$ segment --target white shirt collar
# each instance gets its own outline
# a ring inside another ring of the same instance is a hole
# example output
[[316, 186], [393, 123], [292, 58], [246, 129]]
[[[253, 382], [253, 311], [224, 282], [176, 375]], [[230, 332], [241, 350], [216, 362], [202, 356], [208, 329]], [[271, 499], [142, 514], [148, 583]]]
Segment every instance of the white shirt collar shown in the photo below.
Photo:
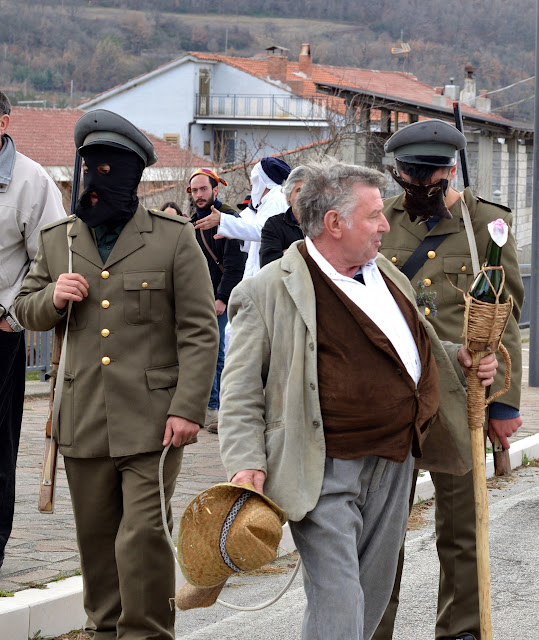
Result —
[[[359, 285], [360, 283], [351, 278], [339, 273], [327, 260], [319, 251], [309, 237], [305, 237], [305, 245], [308, 253], [313, 259], [321, 270], [332, 280], [341, 280], [350, 281], [350, 280]], [[369, 261], [358, 270], [363, 272], [377, 266], [375, 265], [376, 258]]]

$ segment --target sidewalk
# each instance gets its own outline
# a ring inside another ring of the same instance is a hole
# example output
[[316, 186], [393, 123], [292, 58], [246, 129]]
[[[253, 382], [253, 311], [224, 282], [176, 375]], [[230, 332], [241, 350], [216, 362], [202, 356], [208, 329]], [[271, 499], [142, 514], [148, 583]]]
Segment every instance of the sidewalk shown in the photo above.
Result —
[[[0, 570], [0, 591], [16, 592], [79, 574], [79, 558], [70, 500], [62, 457], [59, 455], [56, 492], [55, 511], [52, 515], [41, 514], [36, 510], [43, 451], [44, 427], [48, 410], [48, 398], [40, 394], [47, 393], [47, 384], [37, 382], [28, 384], [17, 470], [17, 496], [13, 532], [6, 548], [4, 565]], [[177, 526], [183, 510], [194, 496], [211, 485], [226, 479], [219, 455], [218, 437], [201, 429], [198, 443], [187, 447], [173, 502], [175, 528], [173, 539], [177, 534]], [[511, 441], [517, 441], [539, 433], [539, 388], [527, 388], [529, 343], [523, 343], [523, 388], [521, 410], [525, 423]], [[0, 597], [0, 619], [4, 607], [6, 599]], [[539, 457], [536, 453], [530, 457]], [[80, 585], [80, 578], [75, 582]]]

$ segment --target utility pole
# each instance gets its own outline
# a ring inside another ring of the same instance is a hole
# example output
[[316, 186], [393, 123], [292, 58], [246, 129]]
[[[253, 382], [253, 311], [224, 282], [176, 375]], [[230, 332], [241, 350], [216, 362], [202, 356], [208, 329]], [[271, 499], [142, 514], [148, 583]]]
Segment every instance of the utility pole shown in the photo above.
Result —
[[[536, 313], [539, 307], [539, 142], [538, 138], [539, 124], [539, 107], [536, 95], [535, 104], [534, 133], [533, 164], [533, 181], [532, 235], [531, 275], [530, 282], [530, 327], [529, 360], [529, 387], [539, 387], [539, 324]], [[539, 69], [539, 0], [537, 0], [536, 9], [536, 46], [535, 75], [537, 80]]]

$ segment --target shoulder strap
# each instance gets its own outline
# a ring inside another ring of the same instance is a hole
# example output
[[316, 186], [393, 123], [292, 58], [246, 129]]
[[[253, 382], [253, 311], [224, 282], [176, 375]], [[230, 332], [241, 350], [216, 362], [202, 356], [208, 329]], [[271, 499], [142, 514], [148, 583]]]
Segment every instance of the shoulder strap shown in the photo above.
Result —
[[203, 242], [205, 247], [212, 258], [216, 264], [220, 269], [223, 274], [224, 272], [224, 267], [218, 260], [215, 255], [210, 248], [205, 237], [203, 230], [201, 230], [200, 233]]
[[462, 191], [460, 195], [463, 219], [470, 249], [470, 251], [474, 276], [477, 275], [480, 269], [480, 265], [478, 256], [478, 252], [473, 229], [471, 221], [471, 217], [464, 198], [464, 194]]
[[410, 256], [401, 269], [401, 272], [411, 280], [427, 260], [429, 251], [436, 249], [445, 239], [450, 234], [441, 234], [443, 235], [428, 236], [422, 241]]
[[[66, 317], [66, 321], [61, 351], [56, 380], [53, 404], [52, 419], [52, 433], [58, 433], [58, 423], [61, 401], [63, 390], [64, 379], [66, 360], [67, 342], [69, 323], [73, 301], [69, 300]], [[66, 228], [68, 247], [68, 273], [72, 273], [73, 269], [72, 248], [71, 250], [72, 239], [69, 235], [74, 222], [69, 222]]]

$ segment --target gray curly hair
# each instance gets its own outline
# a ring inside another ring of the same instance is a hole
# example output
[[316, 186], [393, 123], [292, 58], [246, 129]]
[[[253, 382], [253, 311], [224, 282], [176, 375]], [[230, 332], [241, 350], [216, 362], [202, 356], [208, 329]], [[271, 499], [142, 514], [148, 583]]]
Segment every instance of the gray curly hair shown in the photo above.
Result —
[[306, 165], [300, 165], [293, 169], [289, 175], [287, 179], [282, 186], [282, 191], [286, 198], [289, 203], [290, 201], [290, 196], [293, 190], [297, 183], [301, 181], [305, 181], [308, 175], [309, 171], [309, 167]]
[[311, 238], [317, 237], [324, 230], [324, 216], [328, 210], [337, 210], [345, 220], [349, 218], [357, 202], [352, 189], [355, 184], [365, 184], [382, 189], [386, 184], [386, 179], [383, 174], [374, 169], [356, 165], [349, 165], [329, 159], [321, 163], [311, 163], [304, 165], [307, 170], [303, 179], [304, 183], [296, 201], [296, 208], [301, 221], [300, 225], [305, 235]]

